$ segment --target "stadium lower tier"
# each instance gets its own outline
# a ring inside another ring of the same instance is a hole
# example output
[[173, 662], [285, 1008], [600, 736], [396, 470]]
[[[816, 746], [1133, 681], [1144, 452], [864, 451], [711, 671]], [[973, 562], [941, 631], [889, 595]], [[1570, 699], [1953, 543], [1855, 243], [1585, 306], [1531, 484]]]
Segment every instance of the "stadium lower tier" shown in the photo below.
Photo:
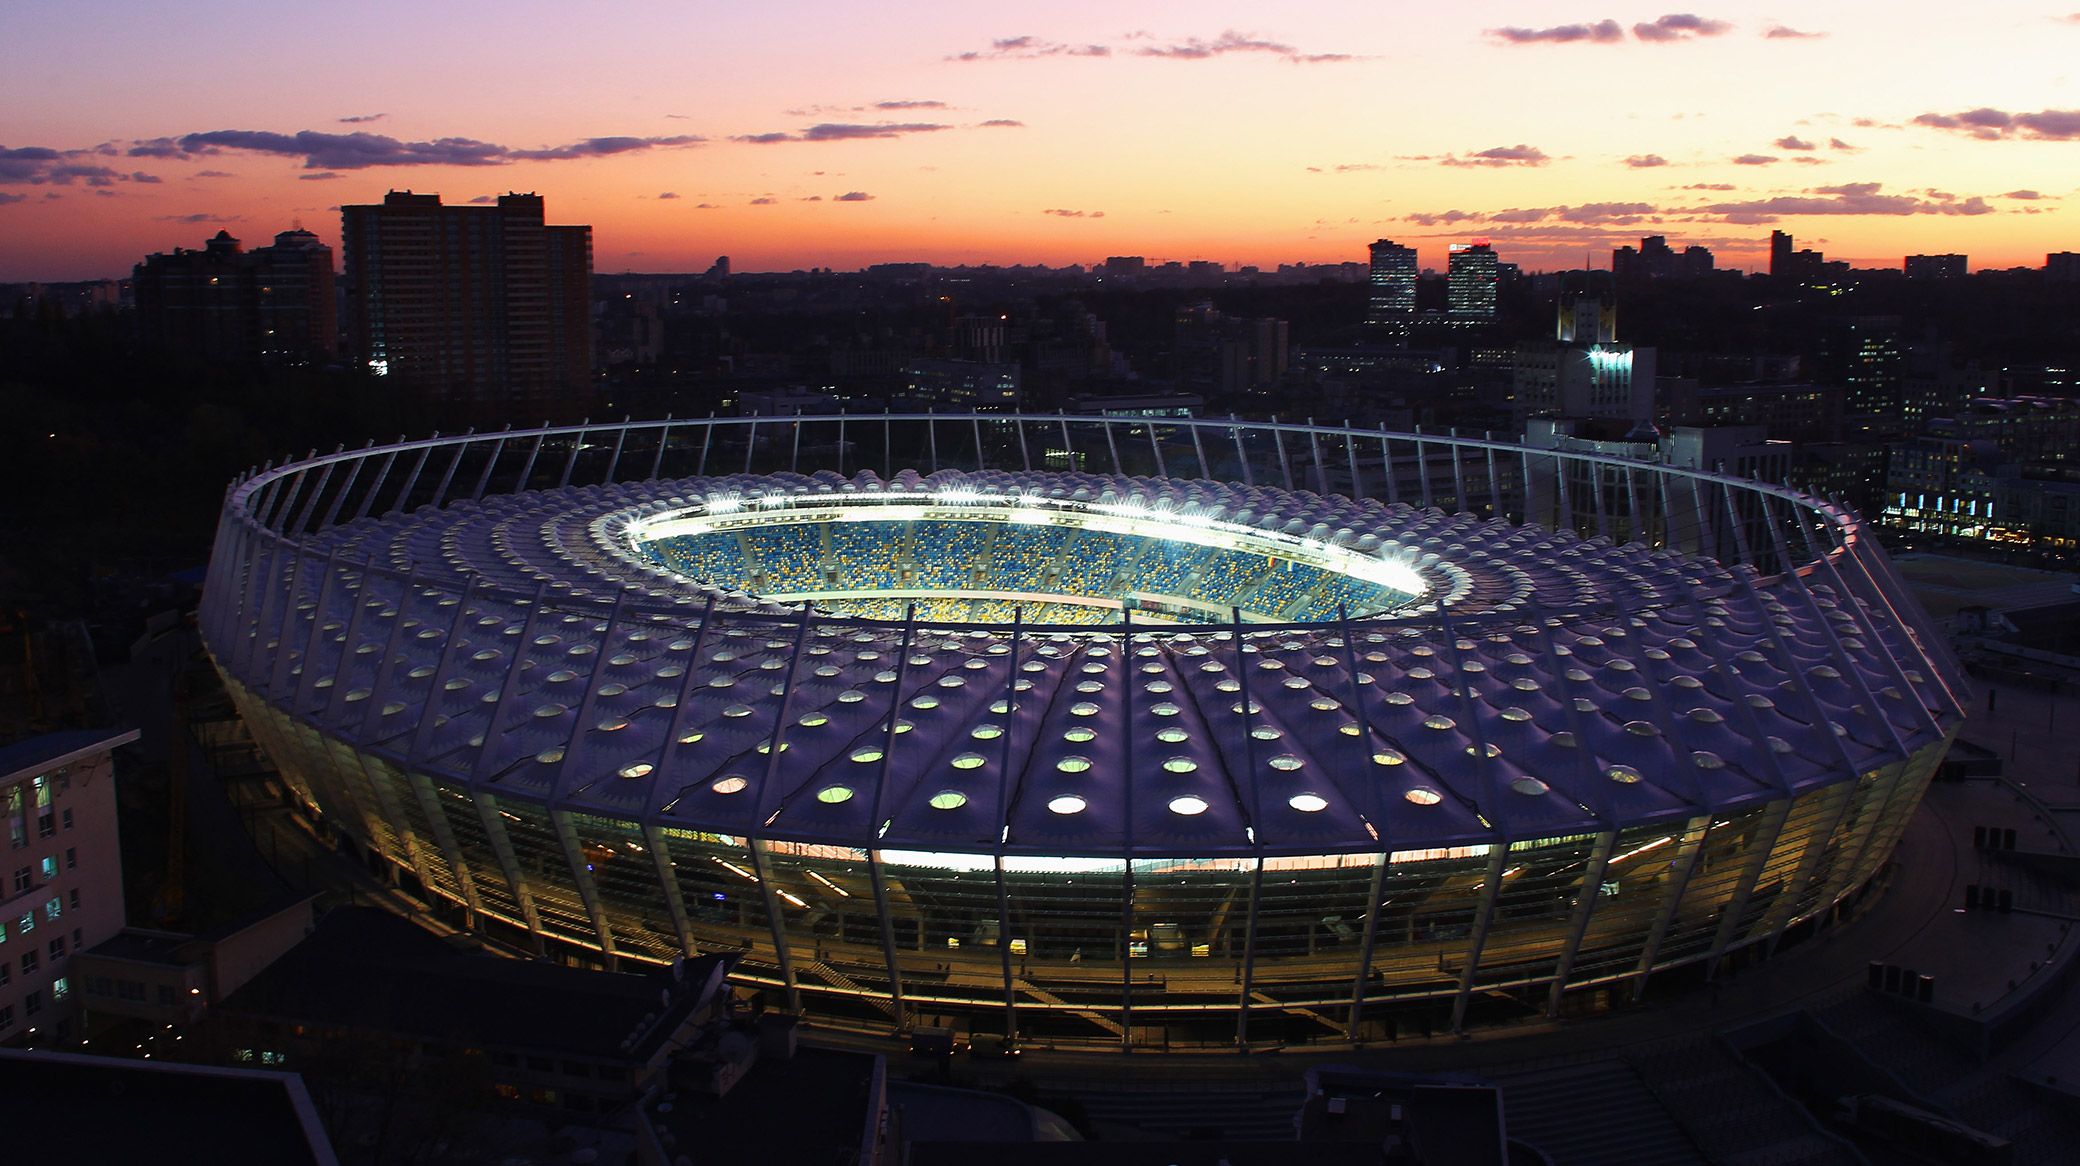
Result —
[[[1405, 593], [1308, 564], [1261, 553], [1070, 526], [928, 519], [911, 521], [821, 522], [673, 535], [637, 544], [635, 551], [649, 561], [701, 585], [791, 600], [807, 599], [835, 613], [896, 619], [916, 600], [922, 620], [1009, 620], [1013, 604], [996, 600], [971, 611], [961, 592], [1051, 593], [1055, 602], [1025, 604], [1028, 622], [1116, 622], [1121, 602], [1140, 596], [1166, 596], [1204, 606], [1200, 618], [1223, 617], [1232, 606], [1263, 619], [1309, 621], [1375, 614], [1409, 602]], [[876, 600], [869, 592], [907, 592], [913, 599]], [[948, 593], [944, 599], [913, 598], [924, 591]], [[1079, 611], [1077, 598], [1093, 601]]]
[[737, 978], [829, 1023], [886, 1031], [923, 1017], [1068, 1045], [1175, 1047], [1246, 1040], [1381, 1039], [1424, 1017], [1495, 1004], [1511, 1014], [1639, 993], [1654, 972], [1720, 958], [1829, 911], [1864, 885], [1891, 853], [1949, 740], [1934, 741], [1900, 761], [1789, 797], [1583, 834], [1437, 849], [1300, 856], [1091, 858], [889, 851], [725, 835], [598, 817], [499, 794], [491, 778], [474, 789], [399, 768], [389, 758], [327, 736], [232, 682], [234, 700], [295, 793], [328, 824], [490, 934], [555, 955], [664, 963], [688, 953], [741, 952]]

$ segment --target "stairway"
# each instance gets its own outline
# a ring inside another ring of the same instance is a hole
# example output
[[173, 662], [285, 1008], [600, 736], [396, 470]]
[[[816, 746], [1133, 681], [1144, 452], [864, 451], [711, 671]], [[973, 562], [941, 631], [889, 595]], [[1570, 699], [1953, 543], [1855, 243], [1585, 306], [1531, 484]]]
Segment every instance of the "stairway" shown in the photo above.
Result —
[[1725, 1166], [1849, 1166], [1865, 1161], [1849, 1146], [1823, 1134], [1799, 1105], [1779, 1092], [1759, 1069], [1713, 1039], [1635, 1058], [1634, 1065], [1642, 1080], [1698, 1145], [1708, 1147], [1710, 1160]]
[[797, 976], [804, 972], [812, 973], [834, 987], [840, 988], [871, 1005], [886, 1015], [895, 1018], [898, 1012], [883, 992], [870, 990], [844, 973], [819, 960], [809, 959], [796, 959]]
[[1608, 1163], [1624, 1163], [1628, 1166], [1687, 1166], [1708, 1161], [1630, 1065], [1621, 1060], [1611, 1059], [1495, 1077], [1503, 1092], [1505, 1118], [1510, 1137], [1543, 1150], [1557, 1166], [1601, 1166]]
[[[1095, 1010], [1066, 1008], [1069, 1013], [1089, 1021], [1116, 1037], [1125, 1036], [1125, 1028], [1115, 1020]], [[1017, 991], [1025, 994], [1042, 1003], [1059, 1008], [1068, 1002], [1025, 979], [1014, 977], [1012, 982]]]

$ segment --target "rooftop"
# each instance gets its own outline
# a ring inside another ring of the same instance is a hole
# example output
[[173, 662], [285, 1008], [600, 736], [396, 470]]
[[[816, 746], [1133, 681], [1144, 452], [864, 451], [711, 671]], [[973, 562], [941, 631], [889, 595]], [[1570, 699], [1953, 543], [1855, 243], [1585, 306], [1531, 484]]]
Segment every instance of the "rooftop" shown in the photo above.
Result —
[[0, 784], [60, 766], [137, 741], [139, 734], [137, 729], [104, 728], [84, 730], [67, 730], [43, 734], [0, 746]]
[[122, 1162], [174, 1166], [181, 1164], [268, 1163], [278, 1166], [329, 1166], [337, 1162], [300, 1077], [294, 1074], [127, 1060], [59, 1053], [0, 1050], [0, 1094], [14, 1118], [35, 1117], [7, 1122], [6, 1143], [10, 1161]]
[[[670, 971], [641, 974], [597, 972], [460, 951], [410, 922], [377, 909], [349, 907], [332, 910], [305, 941], [226, 1000], [225, 1010], [479, 1046], [498, 1046], [609, 1059], [647, 1060], [682, 1019], [710, 997], [699, 989], [667, 996], [674, 982]], [[726, 960], [709, 955], [686, 962], [685, 981], [696, 986], [708, 983]]]

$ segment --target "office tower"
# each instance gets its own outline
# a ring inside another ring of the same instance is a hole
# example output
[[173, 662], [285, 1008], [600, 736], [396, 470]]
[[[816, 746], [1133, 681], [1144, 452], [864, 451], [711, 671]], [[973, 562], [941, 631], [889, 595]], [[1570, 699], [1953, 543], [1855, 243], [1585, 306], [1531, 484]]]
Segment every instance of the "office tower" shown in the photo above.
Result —
[[1382, 342], [1406, 346], [1415, 312], [1418, 271], [1416, 249], [1398, 245], [1390, 240], [1382, 239], [1371, 244], [1369, 273], [1370, 297], [1366, 321], [1369, 331]]
[[950, 406], [976, 412], [1016, 412], [1022, 400], [1022, 373], [1018, 364], [956, 359], [920, 358], [907, 362], [903, 367], [905, 403], [914, 407]]
[[1614, 293], [1606, 288], [1593, 289], [1579, 285], [1565, 288], [1558, 297], [1556, 316], [1556, 338], [1559, 342], [1585, 345], [1616, 342], [1616, 301]]
[[1526, 417], [1557, 417], [1624, 422], [1635, 425], [1651, 422], [1654, 415], [1656, 383], [1656, 350], [1618, 343], [1616, 297], [1607, 285], [1592, 276], [1570, 276], [1558, 299], [1553, 342], [1520, 345], [1514, 354], [1513, 381], [1516, 411]]
[[273, 245], [247, 252], [228, 231], [220, 231], [199, 251], [183, 249], [151, 255], [134, 268], [133, 277], [140, 326], [147, 341], [165, 349], [188, 352], [220, 361], [268, 360], [291, 363], [334, 358], [338, 350], [335, 281], [331, 251], [312, 234], [299, 228], [277, 234]]
[[1497, 295], [1498, 265], [1495, 253], [1486, 241], [1450, 246], [1448, 266], [1448, 316], [1454, 322], [1468, 324], [1490, 323], [1495, 316]]
[[525, 422], [582, 412], [590, 395], [592, 348], [590, 321], [590, 227], [546, 225], [542, 198], [532, 194], [505, 194], [492, 206], [442, 206], [438, 195], [390, 192], [381, 204], [342, 207], [343, 239], [349, 308], [348, 331], [354, 359], [378, 376], [400, 376], [458, 420]]
[[1906, 423], [1902, 398], [1903, 366], [1902, 321], [1898, 316], [1837, 317], [1820, 322], [1814, 364], [1818, 381], [1842, 389], [1845, 414], [1866, 433], [1880, 435], [1902, 431]]
[[1959, 278], [1965, 276], [1968, 270], [1967, 256], [1959, 254], [1940, 254], [1936, 255], [1909, 255], [1904, 257], [1903, 268], [1906, 278], [1913, 280]]

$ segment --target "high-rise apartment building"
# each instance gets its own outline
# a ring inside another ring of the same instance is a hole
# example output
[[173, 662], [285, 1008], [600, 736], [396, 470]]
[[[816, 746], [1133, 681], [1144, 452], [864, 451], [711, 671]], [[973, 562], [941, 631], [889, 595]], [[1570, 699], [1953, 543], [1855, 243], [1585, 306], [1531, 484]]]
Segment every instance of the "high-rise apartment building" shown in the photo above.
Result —
[[0, 748], [0, 812], [7, 829], [0, 886], [0, 1045], [48, 1045], [76, 1036], [79, 988], [69, 966], [72, 956], [113, 937], [125, 927], [125, 911], [112, 750], [139, 738], [134, 730], [68, 730], [34, 737]]
[[1835, 275], [1845, 274], [1847, 269], [1844, 263], [1828, 264], [1823, 253], [1809, 249], [1794, 249], [1794, 239], [1788, 232], [1772, 231], [1769, 274], [1774, 278], [1804, 281], [1816, 281]]
[[1708, 277], [1714, 269], [1714, 256], [1708, 248], [1692, 245], [1679, 252], [1668, 245], [1665, 236], [1643, 236], [1639, 247], [1624, 246], [1613, 250], [1611, 271], [1619, 281], [1643, 280], [1682, 280]]
[[1773, 277], [1783, 278], [1792, 275], [1794, 248], [1794, 239], [1789, 233], [1781, 230], [1773, 230], [1770, 239], [1770, 253], [1769, 274]]
[[1399, 245], [1390, 240], [1382, 239], [1370, 245], [1369, 285], [1370, 295], [1366, 320], [1368, 330], [1380, 341], [1400, 345], [1406, 345], [1415, 314], [1418, 273], [1416, 249]]
[[133, 282], [140, 326], [148, 342], [166, 349], [193, 353], [222, 361], [263, 360], [285, 362], [333, 359], [339, 352], [333, 252], [312, 233], [299, 228], [277, 234], [273, 244], [248, 252], [226, 231], [219, 231], [200, 251], [183, 249], [151, 255], [133, 269]]
[[1961, 254], [1905, 255], [1903, 262], [1903, 269], [1906, 279], [1943, 279], [1964, 277], [1968, 272], [1967, 256]]
[[342, 207], [349, 336], [353, 358], [378, 375], [402, 377], [460, 419], [526, 422], [583, 413], [591, 393], [592, 341], [590, 318], [591, 228], [546, 225], [542, 198], [533, 194], [506, 194], [492, 206], [441, 206], [439, 196], [391, 191], [381, 204]]
[[1449, 251], [1447, 300], [1448, 318], [1455, 323], [1480, 324], [1492, 321], [1496, 313], [1498, 273], [1497, 257], [1491, 246], [1484, 241], [1468, 244], [1452, 244]]

